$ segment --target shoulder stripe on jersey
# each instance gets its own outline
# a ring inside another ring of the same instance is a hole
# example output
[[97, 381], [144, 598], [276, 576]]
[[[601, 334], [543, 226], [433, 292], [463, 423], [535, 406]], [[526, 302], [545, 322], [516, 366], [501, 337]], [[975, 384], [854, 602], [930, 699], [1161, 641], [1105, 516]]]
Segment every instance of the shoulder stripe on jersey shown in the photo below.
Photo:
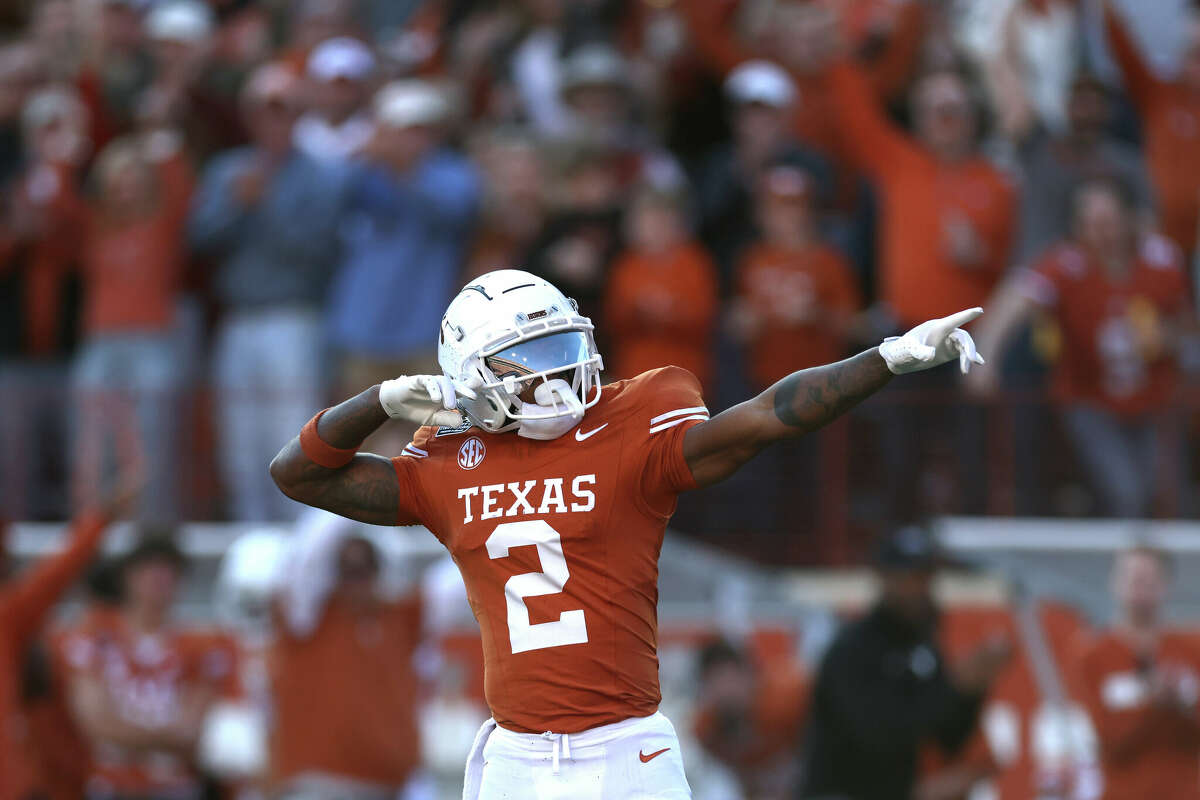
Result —
[[401, 455], [422, 459], [428, 457], [428, 453], [410, 445], [404, 448]]
[[668, 421], [655, 426], [650, 426], [649, 433], [652, 434], [665, 430], [690, 420], [708, 420], [710, 416], [706, 413], [702, 414], [693, 414]]
[[429, 455], [427, 451], [423, 449], [417, 447], [411, 442], [404, 447], [407, 449], [413, 451], [417, 454], [421, 456], [426, 457]]
[[679, 409], [661, 414], [651, 419], [650, 424], [651, 426], [668, 419], [686, 414], [701, 413], [708, 414], [707, 408], [703, 406], [689, 408]]

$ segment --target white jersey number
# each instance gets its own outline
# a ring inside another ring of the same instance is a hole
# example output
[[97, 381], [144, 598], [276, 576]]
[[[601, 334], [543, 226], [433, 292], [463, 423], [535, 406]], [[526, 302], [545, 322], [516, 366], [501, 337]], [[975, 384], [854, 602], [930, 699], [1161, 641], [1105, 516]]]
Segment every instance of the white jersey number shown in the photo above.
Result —
[[560, 535], [544, 519], [499, 524], [485, 542], [490, 559], [507, 558], [511, 547], [535, 545], [543, 571], [513, 575], [505, 584], [507, 619], [513, 654], [539, 649], [584, 643], [588, 641], [584, 610], [578, 609], [561, 612], [557, 621], [531, 624], [524, 598], [561, 593], [570, 575], [563, 553]]

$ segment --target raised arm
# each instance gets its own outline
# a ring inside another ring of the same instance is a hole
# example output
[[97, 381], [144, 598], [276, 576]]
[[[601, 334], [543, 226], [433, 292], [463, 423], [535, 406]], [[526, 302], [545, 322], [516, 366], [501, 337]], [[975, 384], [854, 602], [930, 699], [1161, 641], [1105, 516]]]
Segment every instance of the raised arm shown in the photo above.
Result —
[[415, 497], [403, 490], [396, 468], [389, 459], [376, 455], [357, 452], [363, 441], [390, 418], [401, 418], [420, 425], [458, 424], [462, 417], [454, 410], [456, 403], [454, 389], [445, 378], [426, 376], [403, 376], [372, 387], [314, 417], [297, 437], [290, 441], [271, 462], [270, 473], [277, 486], [289, 497], [304, 504], [367, 523], [385, 525], [416, 523], [420, 521]]
[[926, 369], [957, 359], [964, 374], [971, 364], [983, 364], [969, 335], [958, 327], [982, 314], [982, 309], [972, 309], [925, 323], [903, 335], [842, 362], [794, 372], [751, 399], [687, 430], [683, 444], [683, 454], [698, 486], [706, 486], [725, 479], [772, 442], [798, 436], [826, 425], [887, 384], [894, 375]]
[[0, 596], [0, 615], [6, 618], [18, 641], [25, 642], [39, 629], [47, 613], [83, 571], [99, 546], [110, 517], [106, 511], [83, 514], [72, 523], [65, 548], [56, 554], [46, 557], [26, 574], [17, 578], [7, 592]]
[[1104, 21], [1107, 38], [1112, 55], [1120, 69], [1131, 98], [1144, 114], [1146, 107], [1160, 91], [1163, 83], [1152, 72], [1139, 51], [1136, 43], [1110, 3], [1104, 2]]
[[829, 69], [827, 78], [836, 101], [836, 113], [851, 156], [860, 168], [868, 172], [885, 171], [899, 161], [912, 158], [916, 152], [914, 145], [902, 131], [888, 119], [876, 94], [863, 70], [848, 59], [844, 59]]

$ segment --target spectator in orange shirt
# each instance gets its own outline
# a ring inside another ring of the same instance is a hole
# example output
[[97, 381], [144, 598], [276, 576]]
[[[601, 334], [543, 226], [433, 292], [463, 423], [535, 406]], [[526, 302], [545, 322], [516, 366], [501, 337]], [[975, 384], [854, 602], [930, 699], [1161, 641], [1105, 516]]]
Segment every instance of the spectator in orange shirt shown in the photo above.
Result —
[[1008, 263], [1016, 219], [1015, 192], [1008, 179], [979, 154], [976, 143], [978, 122], [967, 84], [959, 74], [947, 71], [929, 73], [915, 84], [911, 96], [915, 135], [907, 135], [886, 119], [862, 72], [845, 61], [829, 70], [828, 83], [838, 97], [837, 116], [854, 160], [876, 183], [880, 192], [881, 224], [879, 243], [879, 297], [896, 320], [899, 329], [964, 308], [982, 305]]
[[121, 600], [118, 612], [91, 617], [87, 625], [72, 631], [62, 642], [63, 660], [69, 670], [68, 695], [73, 717], [89, 743], [91, 764], [86, 797], [90, 800], [150, 800], [199, 797], [202, 778], [194, 760], [207, 711], [219, 700], [239, 693], [236, 657], [224, 639], [219, 640], [206, 632], [188, 629], [173, 621], [173, 608], [187, 562], [181, 550], [167, 533], [148, 531], [123, 559], [121, 574]]
[[1197, 797], [1200, 780], [1200, 718], [1196, 706], [1200, 693], [1200, 652], [1193, 634], [1167, 630], [1161, 615], [1172, 571], [1168, 555], [1143, 544], [1118, 554], [1114, 564], [1111, 590], [1118, 609], [1114, 626], [1078, 642], [1073, 666], [1075, 678], [1098, 735], [1105, 800], [1141, 800], [1145, 798], [1180, 800]]
[[1197, 251], [1197, 233], [1200, 228], [1200, 197], [1196, 176], [1200, 174], [1200, 11], [1192, 9], [1186, 23], [1187, 31], [1180, 72], [1173, 82], [1155, 76], [1140, 54], [1135, 43], [1110, 5], [1105, 3], [1105, 20], [1109, 44], [1123, 75], [1127, 89], [1141, 117], [1148, 167], [1157, 191], [1163, 232], [1189, 255]]
[[111, 449], [136, 454], [151, 482], [140, 515], [170, 522], [176, 514], [172, 439], [176, 432], [173, 414], [181, 370], [172, 333], [183, 262], [183, 226], [191, 187], [190, 172], [180, 153], [160, 165], [152, 162], [146, 143], [131, 139], [118, 139], [102, 152], [94, 169], [99, 194], [86, 231], [83, 258], [85, 293], [83, 321], [86, 336], [73, 368], [73, 379], [78, 402], [74, 491], [86, 498]]
[[16, 716], [20, 709], [21, 669], [28, 648], [50, 610], [82, 572], [98, 547], [108, 523], [124, 510], [132, 495], [127, 486], [108, 497], [101, 508], [80, 515], [72, 525], [66, 547], [18, 577], [0, 582], [0, 800], [24, 800], [24, 783], [36, 780], [26, 747], [19, 734], [23, 728]]
[[[1073, 237], [1050, 249], [1035, 267], [1017, 274], [989, 304], [988, 320], [978, 329], [980, 346], [998, 363], [1011, 336], [1040, 308], [1056, 321], [1062, 342], [1053, 378], [1055, 394], [1066, 431], [1102, 508], [1108, 514], [1131, 518], [1149, 513], [1155, 493], [1178, 482], [1177, 468], [1164, 475], [1158, 466], [1174, 464], [1178, 457], [1169, 455], [1170, 443], [1160, 428], [1161, 413], [1171, 399], [1178, 376], [1176, 347], [1180, 333], [1192, 326], [1187, 277], [1177, 248], [1163, 237], [1138, 235], [1134, 208], [1127, 189], [1111, 181], [1099, 178], [1082, 184], [1073, 196]], [[973, 389], [984, 394], [994, 389], [998, 377], [994, 366], [969, 379]]]
[[822, 242], [816, 225], [814, 180], [810, 174], [787, 165], [770, 168], [760, 180], [757, 192], [758, 219], [762, 237], [743, 254], [736, 276], [737, 294], [733, 311], [734, 329], [749, 349], [749, 372], [760, 390], [794, 371], [839, 360], [846, 352], [851, 323], [859, 305], [859, 294], [849, 265], [839, 253]]
[[612, 360], [607, 372], [625, 379], [668, 364], [683, 367], [697, 376], [702, 384], [710, 388], [713, 377], [712, 334], [718, 308], [716, 270], [705, 252], [690, 237], [681, 206], [680, 196], [646, 186], [634, 197], [624, 226], [628, 248], [616, 261], [609, 280], [604, 314], [611, 342]]
[[389, 598], [382, 580], [381, 556], [373, 542], [358, 533], [354, 522], [321, 510], [302, 515], [285, 561], [287, 579], [276, 596], [277, 635], [269, 656], [275, 724], [271, 737], [271, 781], [279, 797], [296, 800], [397, 798], [407, 800], [418, 797], [426, 781], [419, 769], [421, 753], [417, 724], [418, 678], [413, 661], [422, 631], [422, 607], [417, 593]]
[[[79, 187], [81, 165], [89, 153], [86, 110], [78, 94], [69, 89], [53, 88], [32, 93], [21, 110], [23, 163], [18, 173], [5, 183], [0, 213], [0, 405], [6, 410], [0, 417], [0, 500], [6, 513], [16, 518], [44, 518], [62, 515], [57, 488], [46, 481], [47, 468], [64, 444], [63, 420], [68, 357], [74, 346], [77, 310], [74, 300], [80, 251], [78, 231], [83, 224], [85, 208]], [[9, 51], [9, 58], [23, 58], [22, 54]]]
[[798, 754], [803, 726], [807, 717], [809, 686], [805, 675], [796, 665], [789, 663], [768, 668], [754, 663], [751, 656], [727, 642], [718, 640], [700, 650], [697, 706], [694, 719], [694, 733], [705, 751], [735, 774], [745, 796], [757, 800], [781, 800], [793, 797], [799, 766]]

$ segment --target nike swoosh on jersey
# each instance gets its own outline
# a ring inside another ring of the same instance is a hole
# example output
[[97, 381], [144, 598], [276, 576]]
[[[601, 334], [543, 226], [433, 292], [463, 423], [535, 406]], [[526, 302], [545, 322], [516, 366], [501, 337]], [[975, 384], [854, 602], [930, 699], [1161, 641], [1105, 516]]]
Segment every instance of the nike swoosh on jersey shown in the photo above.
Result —
[[650, 754], [649, 755], [645, 754], [639, 750], [639, 757], [642, 763], [647, 763], [662, 754], [668, 751], [671, 748], [664, 748], [660, 750]]
[[576, 441], [583, 441], [607, 427], [608, 423], [604, 423], [588, 433], [584, 434], [581, 429], [576, 429], [575, 435]]

